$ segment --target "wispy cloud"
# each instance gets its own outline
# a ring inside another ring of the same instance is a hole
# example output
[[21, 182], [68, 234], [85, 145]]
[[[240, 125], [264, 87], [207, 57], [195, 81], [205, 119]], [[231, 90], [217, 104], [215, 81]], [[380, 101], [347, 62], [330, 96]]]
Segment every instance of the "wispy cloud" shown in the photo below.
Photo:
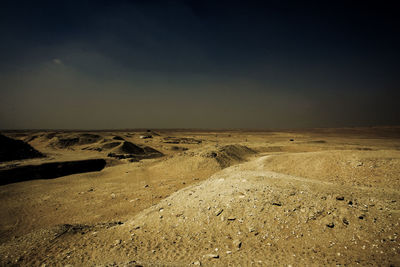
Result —
[[53, 60], [53, 64], [54, 63], [58, 65], [63, 65], [63, 64], [62, 60], [58, 58], [54, 58]]

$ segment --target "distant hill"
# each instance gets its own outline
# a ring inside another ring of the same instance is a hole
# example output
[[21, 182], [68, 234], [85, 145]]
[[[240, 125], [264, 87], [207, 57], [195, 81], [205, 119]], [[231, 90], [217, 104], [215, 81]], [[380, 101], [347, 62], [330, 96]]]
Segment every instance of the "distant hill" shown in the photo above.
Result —
[[16, 140], [5, 136], [0, 134], [0, 162], [25, 159], [41, 157], [45, 156], [40, 152], [35, 149], [30, 145], [20, 140]]

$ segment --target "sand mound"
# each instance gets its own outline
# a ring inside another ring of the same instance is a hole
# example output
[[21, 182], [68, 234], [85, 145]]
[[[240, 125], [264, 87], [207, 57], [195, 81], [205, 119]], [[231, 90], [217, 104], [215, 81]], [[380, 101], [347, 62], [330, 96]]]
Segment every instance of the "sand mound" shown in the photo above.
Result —
[[20, 140], [16, 140], [5, 136], [0, 134], [0, 162], [25, 159], [41, 157], [44, 157], [44, 155], [38, 151], [28, 144]]
[[[400, 260], [393, 249], [394, 243], [387, 238], [395, 239], [400, 214], [392, 212], [400, 208], [396, 200], [400, 195], [394, 191], [388, 192], [335, 185], [272, 172], [254, 170], [259, 161], [239, 167], [235, 166], [224, 170], [203, 183], [179, 191], [155, 206], [139, 214], [133, 221], [122, 227], [127, 234], [124, 245], [129, 252], [129, 246], [136, 246], [138, 257], [149, 263], [164, 263], [187, 264], [198, 261], [204, 264], [221, 265], [245, 265], [256, 264], [267, 265], [298, 264], [303, 265], [350, 264], [399, 264]], [[147, 244], [146, 248], [139, 246], [142, 242]]]
[[109, 142], [111, 143], [107, 143], [103, 145], [102, 144], [102, 149], [106, 150], [114, 148], [122, 144], [120, 143], [122, 142]]
[[202, 140], [194, 139], [195, 138], [179, 137], [165, 137], [163, 140], [164, 143], [177, 144], [201, 144], [202, 142]]
[[188, 148], [179, 146], [173, 146], [169, 147], [166, 147], [169, 149], [173, 151], [184, 151], [188, 150]]
[[53, 138], [57, 139], [51, 142], [51, 146], [58, 148], [64, 149], [67, 148], [74, 146], [82, 145], [86, 145], [95, 143], [101, 140], [101, 136], [95, 134], [91, 134], [85, 133], [84, 134], [72, 135], [74, 136], [68, 135], [68, 137], [56, 136], [51, 137]]
[[245, 146], [236, 144], [234, 145], [227, 145], [217, 149], [218, 150], [209, 151], [202, 154], [202, 156], [207, 157], [215, 158], [222, 168], [225, 168], [232, 165], [245, 161], [246, 157], [248, 156], [256, 153], [255, 151]]
[[118, 144], [112, 143], [114, 147], [108, 155], [109, 157], [113, 157], [121, 159], [127, 158], [131, 158], [131, 159], [136, 161], [137, 160], [144, 159], [155, 158], [163, 156], [164, 155], [160, 152], [150, 147], [146, 146], [140, 146], [127, 141]]
[[344, 183], [352, 185], [374, 186], [387, 187], [400, 186], [400, 179], [398, 174], [400, 173], [400, 151], [391, 150], [373, 151], [345, 151], [329, 151], [315, 152], [286, 154], [270, 156], [262, 163], [265, 169], [277, 172], [304, 177], [325, 181]]
[[123, 142], [121, 146], [120, 146], [115, 150], [113, 151], [115, 152], [128, 154], [132, 154], [141, 155], [145, 154], [145, 152], [144, 148], [141, 147], [130, 142], [124, 141], [126, 142]]

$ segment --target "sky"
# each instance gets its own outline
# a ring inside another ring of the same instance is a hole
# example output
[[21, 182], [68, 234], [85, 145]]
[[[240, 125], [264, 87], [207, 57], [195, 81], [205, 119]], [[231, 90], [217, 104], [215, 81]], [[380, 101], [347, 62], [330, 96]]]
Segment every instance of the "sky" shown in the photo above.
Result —
[[184, 1], [136, 1], [120, 0], [98, 1], [23, 1], [16, 0], [0, 2], [0, 129], [115, 129], [138, 128], [246, 128], [261, 129], [400, 125], [399, 101], [400, 97], [400, 7], [392, 1], [217, 1], [200, 0]]

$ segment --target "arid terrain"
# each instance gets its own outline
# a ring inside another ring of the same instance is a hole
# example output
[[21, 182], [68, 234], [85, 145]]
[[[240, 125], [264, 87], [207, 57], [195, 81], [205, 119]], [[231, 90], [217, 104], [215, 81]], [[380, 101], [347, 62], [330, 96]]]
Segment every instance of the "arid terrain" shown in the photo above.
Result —
[[364, 128], [319, 129], [276, 131], [216, 131], [182, 130], [60, 131], [3, 131], [0, 169], [0, 266], [184, 266], [191, 265], [214, 266], [280, 266], [363, 265], [400, 266], [400, 127], [372, 127]]

